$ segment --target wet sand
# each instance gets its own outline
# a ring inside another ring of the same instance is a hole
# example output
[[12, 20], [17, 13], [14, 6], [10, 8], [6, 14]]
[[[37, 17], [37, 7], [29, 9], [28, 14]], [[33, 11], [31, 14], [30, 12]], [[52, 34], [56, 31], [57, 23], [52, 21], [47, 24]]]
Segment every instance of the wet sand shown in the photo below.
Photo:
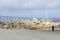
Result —
[[59, 31], [55, 31], [53, 32], [50, 30], [51, 31], [45, 30], [46, 31], [42, 30], [29, 30], [23, 29], [25, 30], [21, 29], [22, 30], [16, 29], [11, 29], [13, 30], [9, 29], [1, 29], [0, 32], [0, 40], [60, 40], [60, 29]]

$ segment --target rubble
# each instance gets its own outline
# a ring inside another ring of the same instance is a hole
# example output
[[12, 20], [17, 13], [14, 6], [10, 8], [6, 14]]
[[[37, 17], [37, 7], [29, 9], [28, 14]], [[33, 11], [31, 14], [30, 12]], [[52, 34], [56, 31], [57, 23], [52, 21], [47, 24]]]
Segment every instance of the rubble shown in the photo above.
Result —
[[19, 19], [6, 21], [2, 23], [0, 21], [0, 29], [32, 29], [32, 30], [44, 28], [48, 28], [52, 26], [53, 24], [57, 27], [58, 24], [60, 24], [60, 21], [59, 23], [55, 22], [46, 22], [43, 20], [39, 20], [35, 18], [31, 19], [33, 20], [25, 20]]

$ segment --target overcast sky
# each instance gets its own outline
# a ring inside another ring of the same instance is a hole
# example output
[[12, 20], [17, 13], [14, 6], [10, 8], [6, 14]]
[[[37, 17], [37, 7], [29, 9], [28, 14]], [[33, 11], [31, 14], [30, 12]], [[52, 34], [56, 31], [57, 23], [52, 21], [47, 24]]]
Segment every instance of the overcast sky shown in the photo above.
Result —
[[48, 16], [48, 18], [60, 18], [59, 15], [60, 17], [60, 0], [0, 0], [0, 16], [14, 16], [27, 17], [38, 17], [42, 18], [40, 17], [45, 18], [46, 13], [46, 9], [45, 11], [46, 7], [48, 11], [47, 10]]

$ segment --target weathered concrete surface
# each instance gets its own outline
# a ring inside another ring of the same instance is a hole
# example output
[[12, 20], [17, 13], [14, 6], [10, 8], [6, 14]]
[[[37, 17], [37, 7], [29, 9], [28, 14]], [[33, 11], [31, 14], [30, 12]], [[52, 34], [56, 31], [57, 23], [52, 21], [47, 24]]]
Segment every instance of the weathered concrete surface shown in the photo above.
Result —
[[22, 30], [16, 29], [1, 29], [0, 32], [0, 40], [60, 40], [60, 31], [54, 31], [56, 32], [48, 31], [36, 30], [27, 30], [23, 29], [25, 30], [20, 29]]

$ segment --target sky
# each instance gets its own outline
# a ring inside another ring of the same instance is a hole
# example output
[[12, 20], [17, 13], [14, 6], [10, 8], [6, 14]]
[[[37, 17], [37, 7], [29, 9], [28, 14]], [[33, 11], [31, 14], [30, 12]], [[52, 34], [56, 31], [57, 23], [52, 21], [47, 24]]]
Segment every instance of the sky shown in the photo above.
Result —
[[46, 7], [47, 9], [47, 14], [48, 18], [60, 18], [60, 0], [0, 0], [0, 16], [12, 16], [25, 17], [35, 17], [42, 18], [46, 18]]

